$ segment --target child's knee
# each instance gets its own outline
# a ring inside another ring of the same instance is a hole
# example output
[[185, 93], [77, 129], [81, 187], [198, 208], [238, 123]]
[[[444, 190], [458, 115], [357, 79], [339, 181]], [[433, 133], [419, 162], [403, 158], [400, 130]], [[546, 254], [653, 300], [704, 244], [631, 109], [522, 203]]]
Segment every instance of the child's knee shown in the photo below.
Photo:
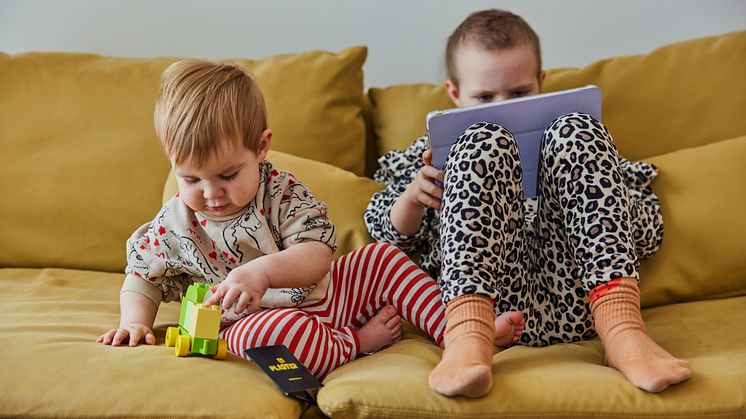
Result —
[[[459, 154], [464, 154], [464, 152], [473, 156], [479, 155], [478, 151], [487, 152], [503, 149], [510, 152], [517, 151], [517, 143], [511, 132], [499, 125], [487, 122], [478, 122], [473, 124], [459, 137], [449, 153], [449, 160]], [[461, 155], [458, 159], [463, 160], [465, 156]]]
[[457, 185], [457, 189], [463, 193], [468, 186], [474, 188], [476, 184], [486, 182], [489, 190], [497, 180], [520, 181], [521, 177], [519, 152], [516, 140], [510, 132], [499, 125], [485, 122], [472, 124], [457, 141], [451, 149], [445, 168], [446, 178], [444, 184], [449, 185]]
[[546, 129], [542, 146], [542, 152], [556, 154], [560, 152], [578, 152], [594, 154], [616, 153], [612, 138], [604, 125], [589, 115], [582, 113], [569, 113], [558, 118]]

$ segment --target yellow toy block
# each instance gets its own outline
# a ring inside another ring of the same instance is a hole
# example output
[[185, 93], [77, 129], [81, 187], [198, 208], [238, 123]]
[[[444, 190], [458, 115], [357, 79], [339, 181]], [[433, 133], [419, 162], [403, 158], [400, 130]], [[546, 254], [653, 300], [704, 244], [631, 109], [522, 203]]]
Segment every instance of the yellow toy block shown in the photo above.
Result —
[[182, 301], [178, 328], [173, 327], [167, 328], [166, 339], [166, 346], [175, 346], [175, 355], [180, 356], [187, 356], [190, 352], [211, 356], [216, 359], [224, 359], [227, 354], [227, 344], [223, 339], [218, 340], [221, 316], [221, 311], [218, 305], [206, 305], [202, 303], [209, 288], [206, 284], [193, 283], [189, 286]]
[[221, 316], [220, 308], [216, 305], [208, 306], [199, 303], [196, 308], [197, 316], [199, 320], [193, 325], [192, 334], [193, 338], [214, 339], [218, 339]]

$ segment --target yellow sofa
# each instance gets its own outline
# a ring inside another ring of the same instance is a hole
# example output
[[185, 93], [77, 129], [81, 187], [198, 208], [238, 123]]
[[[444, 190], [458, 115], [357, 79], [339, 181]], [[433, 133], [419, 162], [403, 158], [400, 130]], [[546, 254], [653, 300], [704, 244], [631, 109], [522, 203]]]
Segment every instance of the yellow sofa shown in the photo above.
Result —
[[[444, 398], [427, 387], [427, 376], [442, 354], [419, 330], [409, 327], [401, 343], [341, 367], [326, 377], [315, 408], [284, 396], [257, 367], [230, 354], [225, 362], [199, 357], [178, 358], [163, 343], [166, 328], [177, 321], [179, 304], [163, 304], [156, 321], [157, 346], [111, 347], [94, 343], [97, 336], [118, 322], [118, 292], [123, 278], [125, 240], [136, 227], [149, 220], [174, 189], [167, 162], [152, 129], [152, 114], [160, 71], [177, 58], [132, 59], [61, 53], [0, 54], [0, 376], [0, 416], [233, 417], [547, 417], [719, 417], [746, 417], [746, 216], [746, 32], [737, 32], [665, 46], [646, 55], [607, 59], [582, 68], [551, 69], [544, 88], [549, 91], [595, 83], [604, 90], [603, 117], [624, 156], [657, 163], [661, 174], [654, 184], [663, 204], [666, 230], [662, 250], [642, 264], [643, 315], [651, 336], [672, 354], [690, 360], [693, 378], [660, 394], [647, 394], [628, 383], [618, 371], [603, 366], [603, 350], [598, 340], [540, 348], [514, 347], [494, 354], [495, 388], [483, 399]], [[340, 234], [340, 254], [370, 241], [361, 218], [369, 197], [382, 186], [370, 179], [377, 157], [390, 149], [403, 147], [424, 131], [424, 114], [431, 109], [451, 107], [440, 86], [424, 84], [363, 89], [364, 47], [353, 47], [337, 53], [315, 51], [254, 60], [236, 59], [255, 73], [265, 93], [275, 140], [271, 161], [298, 174], [329, 207]]]

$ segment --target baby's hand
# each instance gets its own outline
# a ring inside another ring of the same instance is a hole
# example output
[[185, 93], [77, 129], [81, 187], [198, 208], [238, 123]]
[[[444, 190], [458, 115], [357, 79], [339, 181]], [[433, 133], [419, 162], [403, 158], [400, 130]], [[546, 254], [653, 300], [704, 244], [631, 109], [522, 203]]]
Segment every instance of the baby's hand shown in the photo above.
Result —
[[155, 338], [151, 329], [145, 325], [140, 323], [132, 323], [127, 325], [121, 326], [117, 329], [112, 329], [99, 337], [96, 341], [106, 345], [119, 346], [125, 343], [129, 337], [128, 345], [132, 347], [136, 346], [143, 338], [146, 344], [151, 345], [155, 345]]
[[216, 304], [222, 302], [221, 306], [224, 310], [228, 310], [235, 304], [234, 313], [239, 314], [245, 310], [250, 314], [256, 312], [260, 309], [261, 300], [269, 287], [269, 278], [259, 264], [255, 263], [249, 263], [231, 271], [228, 275], [225, 280], [211, 288], [213, 294], [203, 303], [207, 305]]
[[438, 170], [432, 166], [432, 150], [426, 150], [423, 154], [423, 160], [425, 164], [417, 176], [407, 188], [403, 195], [413, 204], [420, 207], [430, 207], [435, 209], [439, 209], [443, 195], [443, 189], [434, 182], [437, 180], [442, 182], [444, 178], [443, 172]]

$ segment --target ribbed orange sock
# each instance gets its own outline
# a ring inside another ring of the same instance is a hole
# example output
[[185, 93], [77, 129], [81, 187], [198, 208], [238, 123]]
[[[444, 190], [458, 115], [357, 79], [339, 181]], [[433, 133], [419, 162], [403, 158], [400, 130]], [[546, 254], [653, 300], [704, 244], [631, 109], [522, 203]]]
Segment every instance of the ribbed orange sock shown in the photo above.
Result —
[[591, 308], [597, 332], [603, 344], [608, 365], [621, 371], [630, 382], [649, 392], [659, 392], [672, 385], [686, 380], [692, 375], [688, 362], [674, 357], [652, 341], [646, 330], [640, 314], [640, 297], [636, 278], [623, 278], [595, 288], [591, 293], [592, 299]]
[[495, 324], [494, 301], [487, 296], [471, 294], [458, 297], [446, 303], [446, 316], [447, 322], [444, 338], [445, 348], [441, 361], [429, 375], [429, 385], [434, 391], [447, 396], [481, 397], [488, 393], [492, 386], [492, 368], [493, 343], [495, 336]]

